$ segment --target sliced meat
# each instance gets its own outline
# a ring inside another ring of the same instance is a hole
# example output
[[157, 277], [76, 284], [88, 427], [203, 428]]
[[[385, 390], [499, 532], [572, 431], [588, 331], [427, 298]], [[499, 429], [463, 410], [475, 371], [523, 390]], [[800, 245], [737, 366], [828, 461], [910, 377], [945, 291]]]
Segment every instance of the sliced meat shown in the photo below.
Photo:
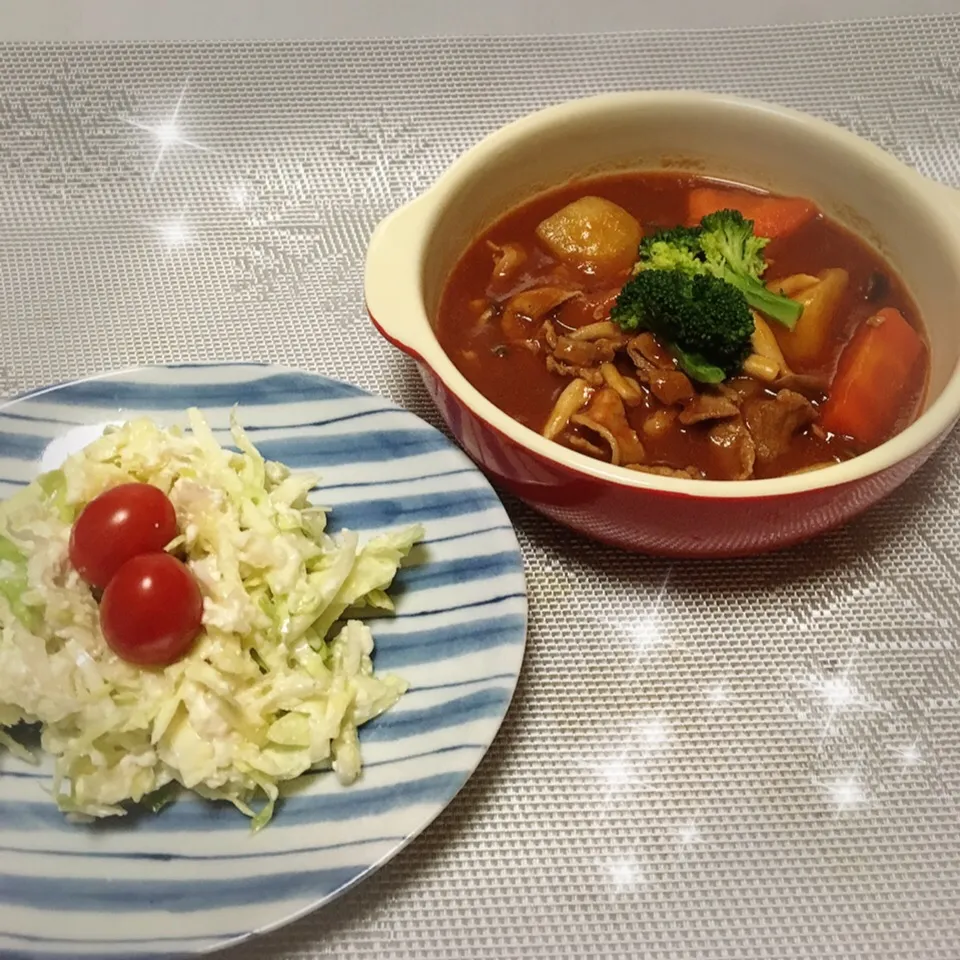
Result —
[[651, 372], [649, 379], [649, 387], [654, 396], [664, 404], [668, 406], [684, 403], [694, 398], [695, 390], [689, 378], [681, 371], [672, 369], [668, 370], [657, 369]]
[[620, 292], [621, 287], [616, 287], [600, 294], [595, 294], [589, 297], [587, 302], [592, 311], [592, 315], [595, 320], [603, 320], [609, 317], [610, 312], [618, 297]]
[[813, 400], [819, 400], [828, 392], [829, 382], [825, 377], [812, 374], [803, 374], [789, 373], [776, 380], [773, 385], [775, 389], [793, 391]]
[[638, 379], [644, 383], [649, 383], [650, 375], [658, 368], [636, 349], [634, 340], [630, 340], [626, 346], [627, 353], [636, 370]]
[[738, 416], [740, 411], [737, 405], [728, 397], [718, 393], [697, 393], [692, 399], [685, 403], [678, 417], [681, 424], [688, 425], [711, 420], [720, 420]]
[[612, 360], [616, 353], [617, 344], [613, 341], [607, 340], [580, 340], [565, 336], [558, 336], [556, 345], [553, 351], [553, 355], [558, 361], [578, 367], [593, 367]]
[[627, 469], [650, 474], [681, 479], [704, 479], [704, 474], [700, 469], [694, 466], [689, 466], [683, 469], [679, 469], [664, 465], [650, 465], [628, 464]]
[[583, 414], [574, 415], [571, 420], [581, 426], [596, 433], [606, 441], [610, 448], [612, 464], [626, 464], [642, 462], [645, 458], [644, 448], [636, 433], [628, 423], [624, 404], [616, 391], [609, 387], [605, 387], [595, 393], [590, 403]]
[[756, 450], [753, 438], [741, 419], [727, 420], [713, 425], [707, 434], [711, 445], [712, 460], [719, 478], [726, 480], [745, 480], [752, 477], [756, 458]]
[[643, 434], [651, 439], [658, 439], [666, 435], [674, 427], [677, 411], [669, 408], [660, 408], [648, 416], [642, 426]]
[[762, 462], [770, 462], [785, 453], [796, 433], [813, 423], [817, 417], [817, 411], [807, 398], [793, 390], [781, 389], [773, 399], [754, 400], [745, 407], [745, 420], [755, 443], [757, 458]]
[[527, 290], [513, 296], [507, 301], [500, 319], [501, 327], [506, 338], [510, 341], [516, 342], [533, 338], [540, 323], [549, 314], [570, 299], [578, 295], [578, 291], [555, 286], [545, 286]]
[[765, 386], [751, 377], [735, 377], [717, 386], [717, 391], [739, 407], [748, 399], [763, 392]]
[[598, 387], [604, 385], [604, 379], [599, 369], [594, 367], [580, 367], [559, 361], [552, 355], [546, 355], [546, 366], [548, 371], [564, 376], [584, 379], [592, 386]]
[[643, 332], [634, 337], [627, 345], [628, 353], [635, 364], [640, 365], [638, 357], [655, 367], [664, 370], [670, 370], [675, 369], [676, 365], [675, 361], [669, 352], [664, 348], [653, 334], [649, 332]]

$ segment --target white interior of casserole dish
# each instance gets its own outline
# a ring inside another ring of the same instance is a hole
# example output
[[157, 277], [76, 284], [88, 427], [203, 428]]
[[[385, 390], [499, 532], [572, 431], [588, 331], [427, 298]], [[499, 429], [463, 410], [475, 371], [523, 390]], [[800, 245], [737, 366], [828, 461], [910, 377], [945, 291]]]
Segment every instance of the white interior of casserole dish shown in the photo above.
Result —
[[[377, 227], [368, 252], [366, 287], [368, 308], [386, 334], [418, 355], [473, 412], [522, 445], [578, 471], [630, 486], [658, 488], [702, 496], [742, 496], [775, 495], [843, 483], [877, 472], [923, 448], [956, 422], [960, 407], [960, 194], [924, 179], [879, 148], [823, 121], [766, 104], [694, 93], [639, 93], [610, 95], [568, 103], [534, 114], [497, 131], [460, 158], [427, 193]], [[769, 480], [735, 481], [691, 481], [645, 475], [603, 463], [549, 441], [513, 420], [488, 401], [463, 377], [438, 344], [431, 328], [443, 289], [454, 264], [477, 234], [509, 209], [538, 192], [577, 178], [613, 171], [669, 168], [691, 171], [814, 199], [824, 211], [871, 243], [904, 280], [918, 305], [932, 346], [930, 383], [925, 413], [904, 432], [867, 454], [817, 472]]]

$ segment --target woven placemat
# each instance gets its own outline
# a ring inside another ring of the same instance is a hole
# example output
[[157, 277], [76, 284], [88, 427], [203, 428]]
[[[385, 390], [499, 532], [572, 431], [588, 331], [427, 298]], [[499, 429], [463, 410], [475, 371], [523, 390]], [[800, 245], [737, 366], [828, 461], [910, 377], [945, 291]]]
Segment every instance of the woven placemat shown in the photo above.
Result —
[[[960, 443], [954, 439], [901, 493], [854, 524], [815, 543], [761, 560], [685, 564], [630, 556], [576, 538], [508, 500], [527, 558], [532, 618], [525, 675], [499, 740], [467, 788], [427, 833], [380, 873], [325, 910], [226, 955], [230, 960], [572, 957], [609, 958], [914, 958], [952, 960], [960, 954], [960, 671], [957, 660]], [[935, 179], [960, 185], [960, 15], [828, 25], [583, 37], [230, 45], [6, 45], [0, 58], [0, 395], [135, 363], [239, 358], [277, 361], [351, 380], [438, 422], [412, 364], [382, 343], [363, 316], [361, 282], [365, 242], [378, 219], [425, 188], [458, 153], [507, 119], [566, 98], [619, 88], [686, 87], [753, 95], [810, 111], [860, 132]], [[163, 141], [175, 114], [182, 141]]]

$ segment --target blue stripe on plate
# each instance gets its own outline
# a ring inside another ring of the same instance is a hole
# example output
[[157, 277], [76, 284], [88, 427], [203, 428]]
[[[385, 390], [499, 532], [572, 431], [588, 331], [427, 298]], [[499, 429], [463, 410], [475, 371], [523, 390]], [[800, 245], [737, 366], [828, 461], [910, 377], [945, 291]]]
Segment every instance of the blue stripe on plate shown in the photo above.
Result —
[[270, 884], [269, 896], [276, 900], [288, 900], [306, 893], [325, 895], [352, 881], [369, 866], [360, 864], [355, 866], [271, 874], [267, 877], [256, 876], [222, 880], [204, 879], [201, 894], [194, 884], [177, 881], [151, 880], [149, 875], [139, 882], [124, 881], [121, 892], [109, 877], [99, 881], [88, 878], [58, 878], [56, 886], [52, 891], [49, 879], [0, 873], [0, 903], [14, 907], [31, 907], [42, 898], [48, 908], [62, 911], [100, 909], [112, 898], [114, 914], [159, 909], [185, 914], [254, 905], [263, 901], [265, 882]]
[[350, 465], [371, 464], [444, 451], [449, 443], [440, 433], [428, 433], [414, 428], [389, 432], [369, 432], [334, 434], [306, 438], [296, 437], [278, 438], [258, 441], [257, 447], [265, 458], [282, 462], [295, 469], [321, 465]]
[[[157, 815], [146, 814], [85, 824], [73, 824], [66, 820], [51, 800], [13, 802], [0, 799], [0, 818], [8, 825], [19, 808], [18, 827], [33, 831], [38, 829], [62, 831], [87, 830], [94, 834], [118, 830], [146, 830], [152, 834], [216, 830], [239, 831], [244, 839], [249, 840], [249, 821], [228, 803], [187, 798], [163, 808]], [[365, 788], [359, 785], [333, 793], [288, 796], [284, 800], [278, 814], [284, 827], [338, 823], [362, 817], [376, 816], [416, 804], [436, 802], [443, 797], [454, 781], [463, 781], [462, 771], [457, 768], [455, 772], [396, 782], [389, 786]]]
[[473, 621], [458, 620], [448, 625], [439, 626], [428, 630], [392, 633], [382, 638], [374, 653], [376, 669], [401, 673], [404, 667], [415, 664], [422, 664], [495, 650], [501, 647], [517, 643], [517, 637], [524, 629], [525, 618], [517, 614], [505, 614], [497, 617], [483, 618]]
[[10, 459], [34, 460], [40, 457], [51, 441], [50, 438], [43, 437], [32, 434], [27, 434], [0, 432], [0, 454]]
[[[475, 476], [477, 470], [471, 466], [441, 471], [437, 473], [422, 473], [411, 479], [399, 479], [393, 482], [408, 484], [430, 480], [460, 476]], [[382, 479], [376, 479], [368, 481], [331, 484], [323, 483], [322, 478], [320, 483], [314, 488], [315, 492], [322, 494], [323, 491], [360, 489], [384, 486], [386, 481]]]
[[[106, 944], [114, 946], [121, 946], [129, 944], [151, 944], [169, 942], [209, 941], [209, 935], [198, 936], [180, 935], [171, 934], [167, 936], [160, 935], [147, 938], [129, 938], [109, 940], [98, 940], [93, 942], [100, 944]], [[4, 936], [27, 942], [47, 943], [52, 944], [78, 942], [72, 937], [62, 937], [54, 935], [44, 936], [35, 936], [24, 934], [6, 934], [0, 933], [0, 937]], [[224, 934], [224, 938], [245, 936], [242, 932], [231, 934]], [[10, 954], [3, 952], [0, 956], [3, 960], [7, 960]], [[60, 953], [50, 955], [62, 958], [68, 956]]]
[[462, 585], [473, 581], [489, 579], [518, 571], [516, 554], [512, 552], [458, 558], [444, 561], [428, 560], [422, 564], [404, 567], [399, 572], [395, 581], [400, 590], [436, 588], [454, 585]]
[[438, 705], [417, 710], [389, 711], [370, 721], [364, 728], [365, 741], [379, 741], [418, 736], [448, 727], [453, 723], [460, 725], [504, 711], [512, 692], [502, 687], [492, 687], [466, 696], [450, 700]]
[[[183, 409], [187, 406], [228, 408], [240, 402], [250, 405], [278, 405], [300, 403], [314, 399], [343, 399], [368, 395], [362, 390], [354, 386], [326, 379], [320, 385], [315, 375], [291, 371], [264, 375], [259, 378], [238, 382], [194, 383], [173, 388], [165, 384], [138, 382], [128, 373], [121, 379], [105, 378], [71, 383], [59, 391], [70, 404], [96, 408], [133, 409], [164, 411]], [[46, 393], [43, 401], [55, 400], [55, 394]]]
[[330, 530], [343, 529], [364, 530], [402, 526], [416, 522], [424, 523], [482, 512], [499, 507], [499, 501], [489, 489], [462, 489], [451, 491], [443, 491], [414, 495], [337, 504], [330, 516]]
[[[56, 849], [45, 849], [10, 846], [0, 846], [0, 853], [15, 853], [33, 856], [46, 856], [70, 858], [168, 862], [191, 861], [208, 862], [257, 860], [266, 857], [276, 857], [277, 853], [270, 851], [241, 852], [211, 856], [193, 855], [185, 853], [126, 852], [118, 851], [80, 851]], [[404, 836], [384, 836], [371, 838], [362, 842], [346, 842], [316, 845], [285, 850], [283, 855], [297, 855], [328, 852], [375, 844], [394, 843], [402, 841]]]

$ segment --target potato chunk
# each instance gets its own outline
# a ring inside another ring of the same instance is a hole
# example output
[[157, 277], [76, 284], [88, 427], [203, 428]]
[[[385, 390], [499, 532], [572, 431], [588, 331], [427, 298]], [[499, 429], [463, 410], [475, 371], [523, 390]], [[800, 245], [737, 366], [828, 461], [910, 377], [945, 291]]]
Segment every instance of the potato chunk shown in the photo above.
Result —
[[[804, 311], [792, 332], [777, 325], [774, 329], [775, 335], [787, 363], [794, 369], [802, 369], [818, 363], [829, 340], [834, 319], [849, 282], [849, 273], [840, 267], [820, 271], [816, 283], [791, 296], [804, 305]], [[776, 289], [777, 283], [767, 285]]]
[[636, 260], [643, 229], [637, 220], [623, 208], [606, 199], [593, 196], [586, 196], [574, 201], [540, 223], [536, 231], [539, 240], [555, 257], [589, 273], [616, 273], [629, 269]]

